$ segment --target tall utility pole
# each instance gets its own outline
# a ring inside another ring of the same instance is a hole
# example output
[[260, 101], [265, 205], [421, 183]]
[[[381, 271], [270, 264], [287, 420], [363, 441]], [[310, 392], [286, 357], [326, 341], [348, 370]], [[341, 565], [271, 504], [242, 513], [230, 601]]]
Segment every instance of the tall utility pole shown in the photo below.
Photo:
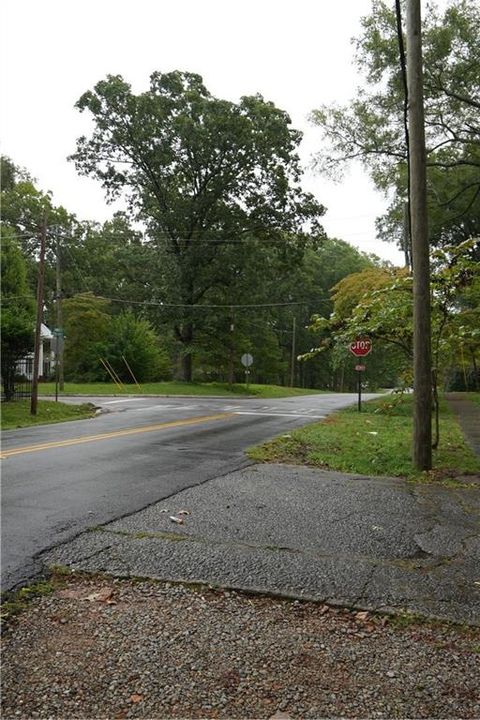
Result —
[[295, 371], [295, 353], [296, 331], [296, 318], [294, 315], [292, 326], [292, 335], [291, 354], [291, 358], [290, 381], [290, 387], [294, 387]]
[[35, 327], [34, 354], [33, 373], [31, 399], [31, 415], [37, 415], [38, 393], [38, 385], [41, 336], [41, 330], [43, 311], [45, 251], [46, 239], [46, 231], [47, 227], [46, 220], [46, 214], [44, 213], [41, 227], [40, 238], [40, 251], [37, 288], [36, 329]]
[[405, 265], [407, 269], [412, 269], [411, 254], [410, 224], [409, 201], [403, 203], [403, 245], [405, 261]]
[[432, 398], [430, 282], [426, 179], [426, 158], [424, 121], [421, 16], [420, 0], [407, 0], [407, 73], [409, 106], [408, 111], [410, 144], [409, 149], [410, 185], [411, 240], [413, 269], [414, 379], [414, 412], [413, 457], [414, 466], [419, 470], [429, 470], [432, 466], [432, 430], [431, 426]]
[[60, 250], [58, 234], [56, 234], [56, 324], [58, 332], [56, 335], [56, 369], [60, 390], [64, 391], [64, 364], [63, 360], [64, 350], [63, 322], [62, 303], [61, 272]]
[[229, 388], [232, 389], [234, 382], [234, 362], [235, 356], [234, 333], [235, 328], [234, 321], [234, 310], [232, 306], [231, 310], [230, 325], [230, 337], [229, 360], [229, 369], [228, 373], [229, 381]]

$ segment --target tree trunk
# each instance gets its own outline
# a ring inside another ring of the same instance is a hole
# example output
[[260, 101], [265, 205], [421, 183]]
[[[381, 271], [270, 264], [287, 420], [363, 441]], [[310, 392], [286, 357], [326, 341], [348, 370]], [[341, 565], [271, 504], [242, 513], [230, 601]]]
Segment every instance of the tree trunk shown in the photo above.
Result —
[[191, 351], [182, 356], [182, 374], [184, 382], [192, 382], [192, 372], [193, 368], [192, 363], [192, 358]]
[[437, 373], [435, 369], [432, 373], [432, 381], [433, 403], [434, 407], [435, 429], [435, 433], [434, 438], [432, 444], [432, 449], [438, 449], [440, 438], [440, 431], [439, 412], [440, 414], [438, 391], [438, 382]]
[[476, 362], [475, 352], [473, 348], [470, 348], [471, 355], [472, 359], [473, 372], [475, 389], [478, 391], [480, 389], [479, 376], [478, 370]]
[[193, 364], [191, 346], [193, 339], [193, 326], [190, 321], [185, 327], [182, 337], [182, 341], [186, 347], [182, 355], [182, 379], [186, 382], [192, 382], [193, 372]]

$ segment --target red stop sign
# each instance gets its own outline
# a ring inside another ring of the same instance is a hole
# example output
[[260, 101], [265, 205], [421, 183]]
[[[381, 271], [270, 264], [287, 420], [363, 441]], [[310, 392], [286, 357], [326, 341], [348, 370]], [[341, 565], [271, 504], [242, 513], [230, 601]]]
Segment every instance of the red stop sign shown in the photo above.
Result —
[[368, 338], [357, 338], [356, 340], [350, 343], [349, 348], [352, 353], [357, 357], [363, 357], [367, 355], [371, 352], [372, 346], [372, 341]]

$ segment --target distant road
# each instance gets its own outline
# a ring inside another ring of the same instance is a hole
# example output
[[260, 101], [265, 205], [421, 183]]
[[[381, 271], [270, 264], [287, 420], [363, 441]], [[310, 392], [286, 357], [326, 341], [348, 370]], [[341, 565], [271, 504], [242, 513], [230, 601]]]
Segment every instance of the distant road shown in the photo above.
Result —
[[[41, 551], [67, 540], [85, 530], [139, 510], [174, 493], [247, 465], [244, 449], [282, 433], [315, 421], [340, 408], [356, 402], [356, 394], [323, 394], [273, 400], [191, 397], [61, 398], [67, 402], [92, 402], [106, 412], [93, 419], [2, 432], [2, 591], [31, 579], [41, 569], [36, 557]], [[377, 397], [368, 393], [364, 399]]]

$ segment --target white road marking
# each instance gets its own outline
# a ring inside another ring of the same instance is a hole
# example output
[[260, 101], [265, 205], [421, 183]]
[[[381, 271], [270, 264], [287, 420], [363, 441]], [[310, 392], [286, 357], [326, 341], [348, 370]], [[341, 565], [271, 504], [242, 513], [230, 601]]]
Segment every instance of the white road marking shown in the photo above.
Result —
[[135, 401], [140, 399], [142, 398], [126, 398], [124, 399], [118, 400], [105, 402], [102, 404], [106, 405], [122, 403], [126, 402], [130, 402]]
[[323, 419], [327, 416], [323, 415], [313, 415], [289, 413], [276, 413], [270, 412], [270, 413], [254, 411], [237, 411], [233, 414], [240, 415], [254, 415], [272, 417], [284, 417], [299, 418], [303, 417], [317, 419]]
[[223, 410], [228, 411], [226, 410], [232, 411], [230, 410], [235, 410], [241, 408], [241, 406], [224, 406]]
[[185, 406], [162, 404], [158, 404], [156, 405], [152, 405], [145, 407], [135, 409], [131, 412], [146, 412], [150, 410], [156, 410], [160, 409], [165, 410], [176, 410], [180, 411], [187, 410], [197, 409], [198, 405]]

